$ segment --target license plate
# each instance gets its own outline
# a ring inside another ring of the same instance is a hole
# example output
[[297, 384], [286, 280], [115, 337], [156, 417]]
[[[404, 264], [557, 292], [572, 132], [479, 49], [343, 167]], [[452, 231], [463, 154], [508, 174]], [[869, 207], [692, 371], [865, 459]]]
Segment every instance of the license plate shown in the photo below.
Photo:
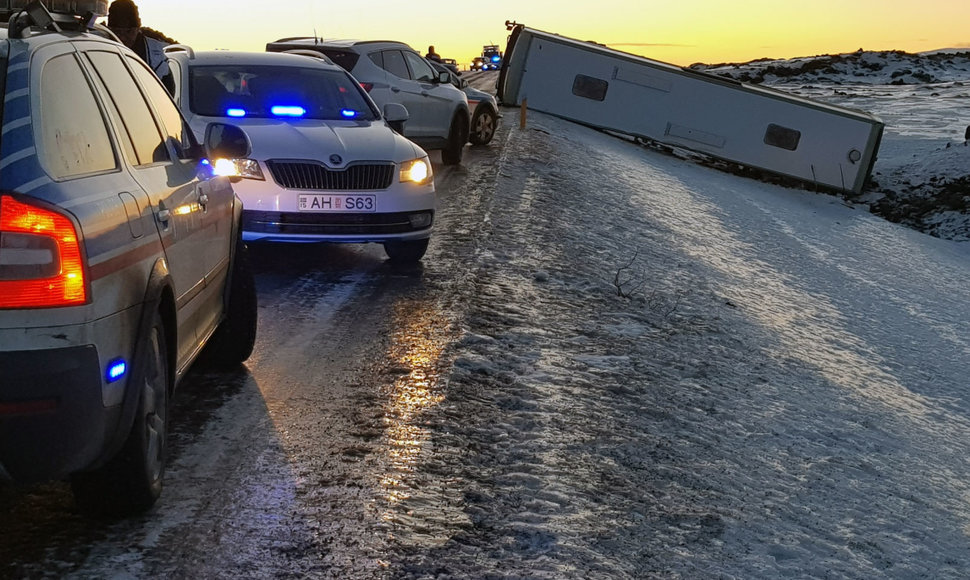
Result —
[[376, 212], [376, 195], [298, 195], [298, 207], [300, 211], [315, 212]]

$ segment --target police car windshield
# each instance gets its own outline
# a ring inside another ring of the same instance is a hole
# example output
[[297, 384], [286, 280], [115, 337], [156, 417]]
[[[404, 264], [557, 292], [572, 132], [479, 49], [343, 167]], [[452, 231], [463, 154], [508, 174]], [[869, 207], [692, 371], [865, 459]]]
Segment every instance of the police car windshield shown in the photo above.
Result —
[[189, 84], [190, 110], [196, 114], [206, 116], [248, 118], [279, 118], [331, 120], [376, 120], [378, 116], [360, 89], [344, 71], [294, 67], [238, 65], [234, 66], [198, 66], [191, 69]]

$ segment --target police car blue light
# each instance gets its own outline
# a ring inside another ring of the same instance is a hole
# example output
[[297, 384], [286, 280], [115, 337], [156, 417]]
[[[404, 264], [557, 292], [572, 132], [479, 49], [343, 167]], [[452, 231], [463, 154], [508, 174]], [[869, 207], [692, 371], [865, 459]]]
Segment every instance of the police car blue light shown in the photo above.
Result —
[[117, 360], [109, 364], [106, 373], [106, 379], [108, 383], [114, 382], [122, 378], [126, 374], [127, 368], [126, 362], [122, 360]]
[[305, 108], [300, 106], [291, 106], [275, 105], [277, 106], [272, 106], [270, 110], [272, 114], [276, 116], [295, 117], [301, 117], [305, 116], [307, 112]]
[[226, 111], [226, 115], [230, 117], [237, 117], [237, 118], [246, 116], [246, 110], [239, 108], [228, 108]]
[[354, 110], [348, 109], [342, 109], [341, 111], [341, 115], [346, 118], [355, 118], [358, 114], [358, 112]]

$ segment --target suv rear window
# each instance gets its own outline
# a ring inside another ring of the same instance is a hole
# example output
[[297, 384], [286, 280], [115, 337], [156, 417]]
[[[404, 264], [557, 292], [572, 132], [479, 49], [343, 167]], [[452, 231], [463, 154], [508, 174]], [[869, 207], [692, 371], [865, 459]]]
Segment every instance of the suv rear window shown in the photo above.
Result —
[[302, 44], [297, 45], [291, 44], [283, 44], [269, 43], [266, 48], [267, 52], [283, 52], [296, 49], [307, 49], [319, 52], [330, 58], [333, 62], [349, 72], [355, 67], [360, 57], [356, 52], [339, 49], [325, 48], [319, 46]]
[[332, 60], [336, 64], [340, 66], [349, 72], [355, 67], [360, 57], [360, 55], [354, 52], [335, 49], [314, 49], [320, 51]]
[[295, 67], [240, 65], [196, 66], [191, 68], [189, 82], [190, 111], [203, 116], [260, 118], [277, 117], [290, 117], [329, 120], [375, 120], [379, 115], [371, 107], [363, 92], [348, 74], [342, 71]]

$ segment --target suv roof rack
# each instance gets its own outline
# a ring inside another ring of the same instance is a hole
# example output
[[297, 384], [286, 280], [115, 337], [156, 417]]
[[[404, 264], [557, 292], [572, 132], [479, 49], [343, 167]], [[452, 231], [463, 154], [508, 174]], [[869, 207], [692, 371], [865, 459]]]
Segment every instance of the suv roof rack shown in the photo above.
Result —
[[47, 0], [43, 2], [36, 0], [0, 0], [0, 20], [6, 21], [14, 14], [25, 11], [32, 4], [41, 4], [53, 15], [62, 15], [83, 16], [89, 12], [101, 17], [105, 16], [108, 11], [108, 0]]
[[108, 13], [108, 0], [49, 0], [45, 3], [40, 0], [0, 0], [0, 21], [9, 22], [10, 33], [12, 37], [23, 37], [28, 29], [33, 28], [58, 32], [62, 30], [84, 31], [95, 28], [96, 19]]

